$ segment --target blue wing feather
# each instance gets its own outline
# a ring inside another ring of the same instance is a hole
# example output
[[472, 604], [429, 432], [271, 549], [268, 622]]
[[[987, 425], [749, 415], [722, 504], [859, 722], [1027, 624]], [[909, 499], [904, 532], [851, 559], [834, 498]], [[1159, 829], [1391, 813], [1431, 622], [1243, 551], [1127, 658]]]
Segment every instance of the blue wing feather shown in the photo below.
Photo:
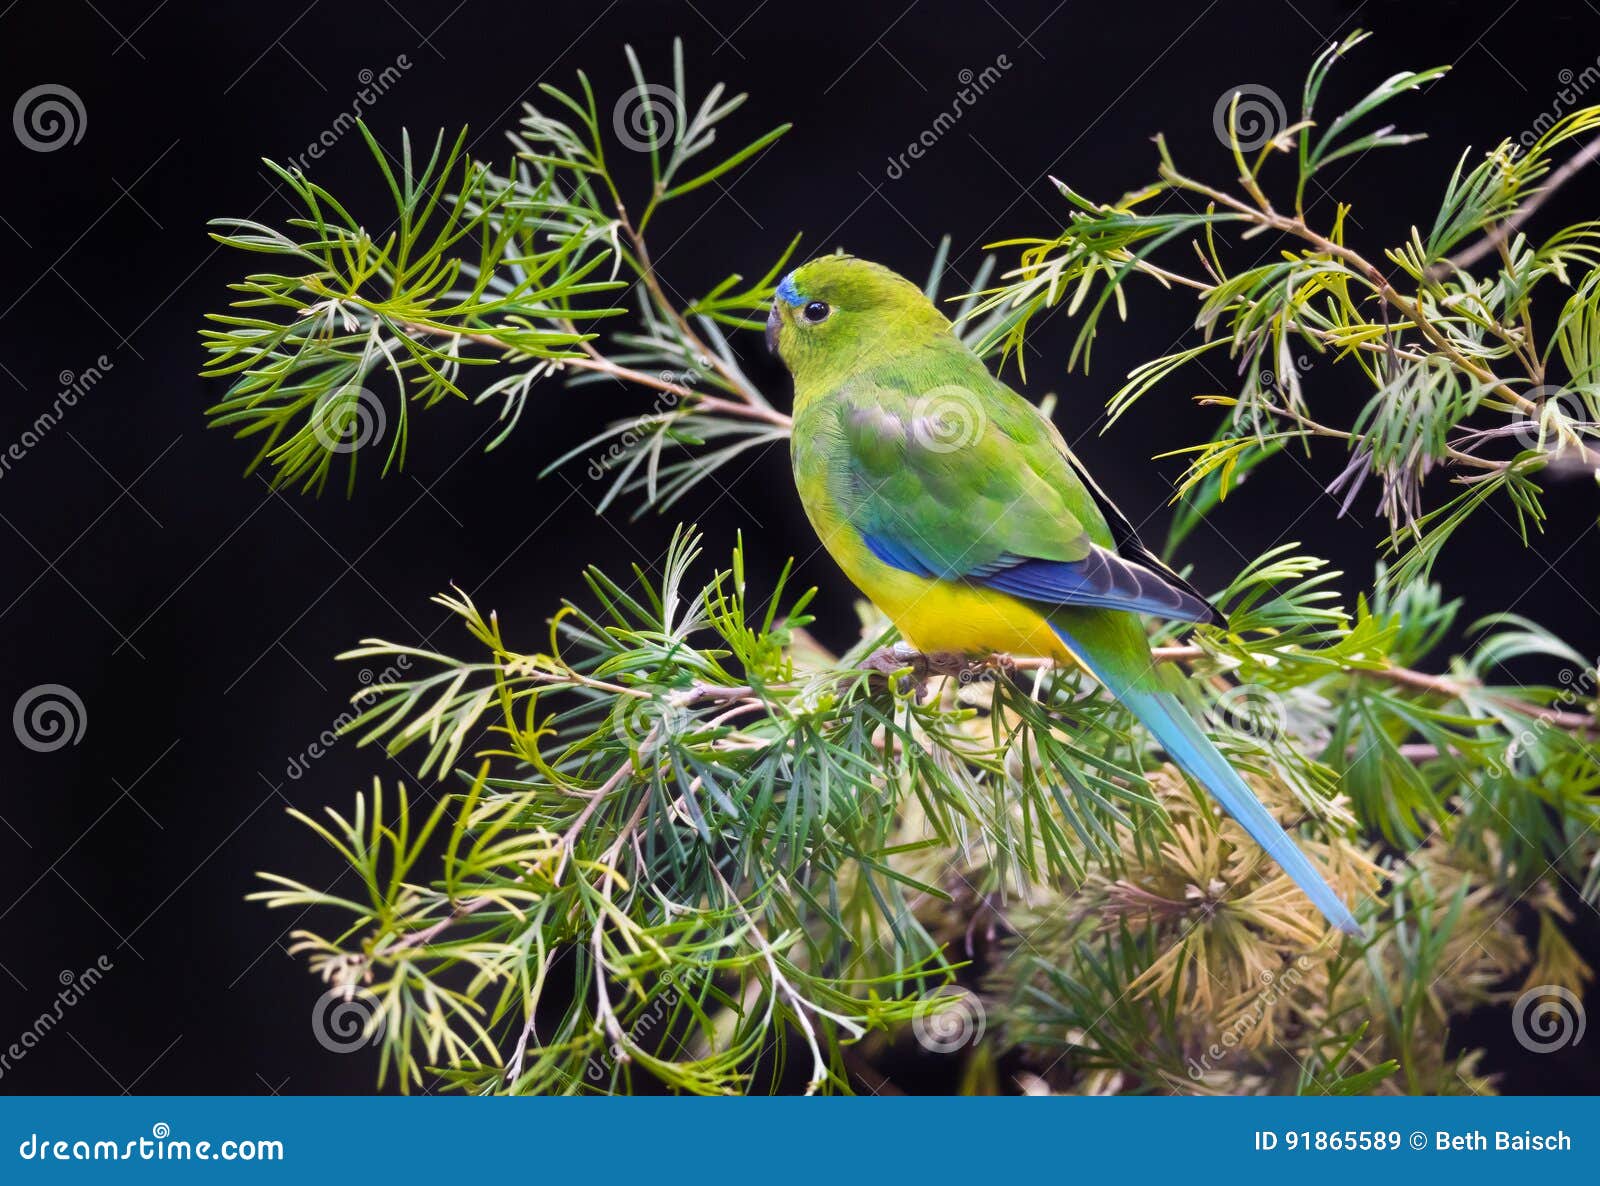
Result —
[[898, 541], [887, 536], [862, 533], [861, 538], [870, 552], [883, 563], [911, 574], [932, 579], [936, 574], [913, 553]]
[[1120, 610], [1179, 620], [1210, 623], [1219, 620], [1215, 610], [1203, 599], [1174, 585], [1158, 573], [1096, 546], [1082, 560], [1067, 562], [1003, 555], [994, 561], [954, 574], [938, 573], [904, 541], [884, 534], [862, 534], [863, 541], [871, 553], [885, 564], [922, 577], [960, 580], [992, 589], [1049, 607], [1069, 605]]
[[1217, 620], [1217, 613], [1206, 601], [1168, 582], [1162, 575], [1096, 546], [1083, 560], [1067, 562], [1011, 557], [966, 574], [966, 579], [1025, 599], [1053, 606], [1073, 605], [1122, 610], [1177, 620], [1209, 623]]

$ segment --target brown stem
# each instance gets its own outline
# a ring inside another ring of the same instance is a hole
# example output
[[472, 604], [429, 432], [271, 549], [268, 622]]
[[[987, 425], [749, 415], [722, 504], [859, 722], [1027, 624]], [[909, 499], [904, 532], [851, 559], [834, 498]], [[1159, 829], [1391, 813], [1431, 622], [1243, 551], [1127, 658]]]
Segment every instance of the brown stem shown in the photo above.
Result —
[[[1332, 331], [1290, 320], [1285, 323], [1287, 328], [1298, 332], [1307, 333], [1321, 341], [1342, 347], [1347, 346], [1370, 353], [1390, 354], [1412, 361], [1425, 361], [1425, 356], [1397, 350], [1377, 342], [1365, 341], [1345, 343]], [[1145, 261], [1138, 261], [1135, 266], [1141, 271], [1165, 282], [1187, 287], [1204, 294], [1208, 294], [1216, 289], [1222, 281], [1218, 277], [1208, 281], [1184, 275]]]
[[772, 413], [773, 411], [759, 394], [743, 383], [737, 373], [714, 352], [693, 329], [675, 303], [669, 300], [661, 285], [642, 234], [634, 228], [624, 207], [619, 200], [617, 207], [620, 223], [631, 244], [639, 266], [639, 273], [648, 291], [659, 307], [671, 317], [685, 340], [700, 357], [706, 359], [727, 384], [739, 395], [741, 401], [750, 408]]
[[[1478, 682], [1422, 672], [1409, 668], [1392, 666], [1376, 670], [1358, 669], [1358, 674], [1452, 699], [1461, 699], [1480, 686]], [[1600, 721], [1586, 714], [1548, 708], [1512, 696], [1494, 694], [1487, 697], [1500, 706], [1566, 730], [1585, 732], [1600, 732]], [[1151, 654], [1157, 661], [1191, 663], [1204, 657], [1206, 653], [1198, 644], [1155, 646]], [[1017, 670], [1042, 670], [1056, 666], [1054, 660], [1042, 658], [1017, 658], [1010, 661]]]
[[591, 795], [587, 804], [562, 836], [560, 841], [561, 857], [552, 880], [552, 885], [559, 885], [582, 829], [600, 805], [633, 768], [631, 760], [623, 763], [600, 788]]
[[1222, 191], [1182, 176], [1171, 170], [1162, 169], [1166, 179], [1173, 184], [1198, 192], [1213, 201], [1247, 217], [1258, 225], [1268, 227], [1304, 240], [1322, 253], [1341, 260], [1359, 273], [1378, 296], [1405, 316], [1434, 346], [1457, 366], [1487, 385], [1504, 400], [1526, 411], [1535, 409], [1534, 403], [1515, 391], [1489, 369], [1462, 354], [1427, 318], [1420, 306], [1395, 289], [1381, 270], [1359, 253], [1320, 234], [1299, 218], [1259, 210]]
[[[620, 365], [604, 357], [588, 342], [583, 342], [586, 356], [556, 360], [559, 366], [577, 368], [607, 375], [622, 381], [668, 393], [683, 401], [690, 401], [702, 409], [765, 422], [788, 430], [792, 418], [761, 402], [736, 401], [703, 393], [655, 374]], [[516, 346], [492, 334], [399, 320], [398, 325], [416, 333], [441, 337], [457, 337], [499, 350], [516, 350]]]
[[[1376, 670], [1357, 669], [1359, 674], [1451, 699], [1463, 699], [1474, 689], [1483, 686], [1476, 681], [1428, 673], [1404, 667], [1393, 666]], [[1589, 715], [1548, 708], [1512, 696], [1493, 694], [1487, 698], [1501, 706], [1563, 729], [1587, 732], [1600, 732], [1600, 721]], [[1188, 644], [1152, 648], [1152, 656], [1162, 661], [1190, 663], [1201, 658], [1206, 654], [1198, 645]]]
[[383, 955], [392, 955], [398, 952], [427, 945], [438, 935], [457, 922], [490, 904], [494, 900], [488, 897], [478, 897], [455, 905], [450, 913], [427, 927], [400, 937]]
[[1520, 205], [1511, 216], [1497, 224], [1493, 230], [1467, 248], [1446, 260], [1434, 265], [1429, 273], [1436, 279], [1452, 270], [1465, 270], [1492, 251], [1500, 250], [1514, 232], [1536, 212], [1554, 192], [1600, 155], [1600, 137], [1597, 137], [1555, 171], [1544, 185], [1526, 202]]

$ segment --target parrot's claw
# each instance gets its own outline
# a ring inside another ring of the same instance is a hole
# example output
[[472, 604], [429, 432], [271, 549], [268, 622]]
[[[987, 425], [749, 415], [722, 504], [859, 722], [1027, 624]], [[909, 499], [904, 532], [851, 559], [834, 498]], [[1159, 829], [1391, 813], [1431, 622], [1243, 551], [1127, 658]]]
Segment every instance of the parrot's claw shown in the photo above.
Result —
[[927, 657], [900, 642], [888, 647], [880, 648], [866, 657], [861, 664], [864, 669], [881, 675], [885, 683], [896, 674], [909, 669], [910, 675], [901, 677], [897, 689], [901, 694], [913, 692], [917, 702], [922, 703], [926, 697], [926, 686], [930, 670]]
[[926, 701], [928, 680], [935, 675], [955, 678], [964, 684], [986, 678], [996, 672], [1009, 677], [1017, 667], [1009, 655], [997, 654], [975, 660], [966, 655], [947, 651], [922, 653], [901, 642], [873, 652], [862, 661], [862, 667], [887, 679], [909, 668], [910, 676], [902, 676], [898, 689], [899, 693], [913, 692], [917, 703]]
[[1012, 678], [1018, 669], [1015, 659], [1008, 654], [996, 652], [983, 659], [967, 662], [959, 673], [959, 679], [964, 683], [971, 683], [997, 677]]

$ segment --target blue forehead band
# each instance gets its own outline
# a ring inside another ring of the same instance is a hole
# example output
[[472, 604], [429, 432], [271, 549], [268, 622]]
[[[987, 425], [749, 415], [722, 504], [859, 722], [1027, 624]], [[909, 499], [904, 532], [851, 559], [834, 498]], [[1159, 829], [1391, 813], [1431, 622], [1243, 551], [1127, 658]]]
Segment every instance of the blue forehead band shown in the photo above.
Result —
[[781, 281], [776, 290], [777, 296], [792, 306], [798, 306], [804, 303], [804, 299], [799, 292], [794, 283], [792, 272]]

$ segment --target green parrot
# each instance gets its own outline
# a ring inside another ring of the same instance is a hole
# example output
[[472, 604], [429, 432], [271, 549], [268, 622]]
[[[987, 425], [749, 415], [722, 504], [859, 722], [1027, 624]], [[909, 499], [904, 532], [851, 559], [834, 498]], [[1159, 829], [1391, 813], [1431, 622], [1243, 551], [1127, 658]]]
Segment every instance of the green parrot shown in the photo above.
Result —
[[919, 288], [883, 266], [841, 254], [809, 261], [782, 279], [767, 322], [767, 343], [794, 376], [792, 459], [799, 495], [822, 542], [853, 582], [894, 622], [907, 644], [925, 653], [1022, 654], [1078, 663], [1138, 716], [1178, 766], [1203, 785], [1288, 874], [1333, 925], [1354, 936], [1362, 933], [1350, 911], [1183, 708], [1167, 681], [1181, 678], [1153, 660], [1139, 613], [1206, 624], [1222, 620], [1205, 598], [1140, 544], [1132, 527], [1085, 472], [1049, 419], [992, 375]]

